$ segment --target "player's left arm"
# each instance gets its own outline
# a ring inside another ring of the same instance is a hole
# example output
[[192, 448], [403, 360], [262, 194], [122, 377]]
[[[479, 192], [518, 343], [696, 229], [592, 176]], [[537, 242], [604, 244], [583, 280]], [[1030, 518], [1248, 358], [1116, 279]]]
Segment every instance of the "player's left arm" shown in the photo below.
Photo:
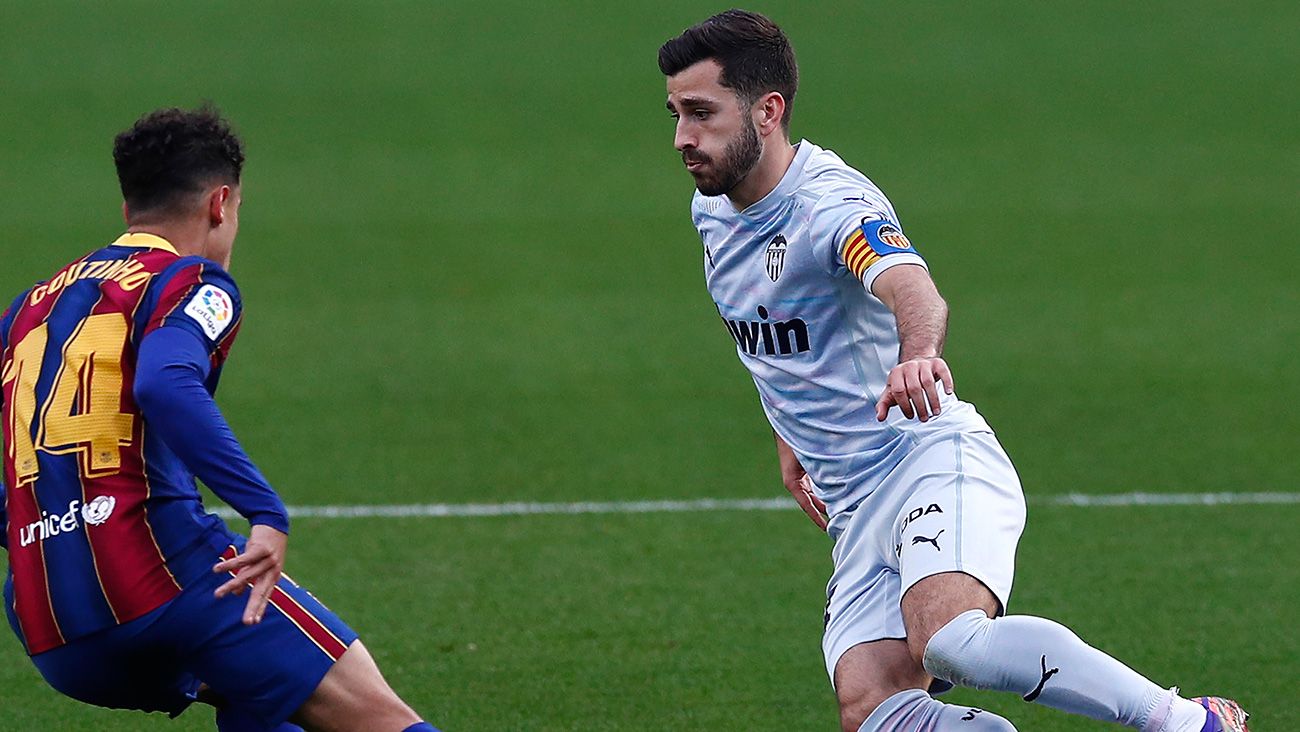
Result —
[[205, 485], [250, 521], [249, 539], [240, 555], [214, 565], [213, 572], [234, 576], [216, 590], [216, 596], [239, 595], [251, 589], [242, 621], [250, 625], [261, 621], [270, 594], [281, 576], [286, 554], [289, 523], [285, 506], [242, 448], [204, 384], [210, 372], [210, 357], [203, 340], [187, 329], [166, 325], [146, 335], [139, 349], [134, 394], [147, 423], [162, 436], [168, 446]]
[[895, 315], [900, 343], [899, 363], [888, 374], [886, 386], [876, 405], [876, 419], [883, 421], [892, 407], [897, 406], [908, 420], [915, 417], [924, 422], [940, 413], [941, 406], [936, 384], [941, 382], [947, 394], [953, 394], [954, 386], [951, 371], [941, 356], [947, 329], [948, 309], [925, 267], [910, 264], [890, 267], [878, 275], [873, 282], [872, 291]]
[[243, 619], [247, 625], [259, 622], [284, 565], [289, 523], [286, 507], [240, 445], [209, 392], [209, 382], [217, 368], [224, 363], [242, 317], [242, 303], [235, 282], [216, 264], [195, 258], [185, 258], [159, 278], [138, 348], [134, 393], [144, 418], [196, 477], [250, 522], [249, 538], [242, 553], [215, 565], [212, 571], [235, 575], [217, 590], [217, 596], [250, 592]]

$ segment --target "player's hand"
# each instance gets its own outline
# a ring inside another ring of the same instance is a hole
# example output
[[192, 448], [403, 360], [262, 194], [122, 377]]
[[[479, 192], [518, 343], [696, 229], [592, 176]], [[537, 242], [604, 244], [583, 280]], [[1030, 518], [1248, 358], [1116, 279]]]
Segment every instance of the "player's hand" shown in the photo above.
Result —
[[214, 591], [217, 598], [233, 595], [239, 596], [247, 589], [251, 589], [243, 617], [244, 625], [252, 625], [261, 622], [270, 595], [281, 577], [287, 545], [287, 535], [271, 527], [259, 524], [251, 527], [250, 534], [243, 553], [217, 564], [213, 568], [214, 573], [233, 573], [234, 577]]
[[791, 447], [774, 432], [773, 434], [777, 450], [783, 484], [801, 508], [821, 530], [826, 531], [828, 522], [826, 505], [815, 496], [813, 484]]
[[935, 384], [942, 381], [946, 393], [950, 395], [954, 393], [952, 374], [944, 360], [936, 356], [909, 359], [895, 366], [888, 375], [886, 387], [876, 406], [877, 421], [885, 421], [890, 407], [897, 406], [907, 419], [917, 418], [922, 422], [940, 414], [940, 398]]
[[791, 483], [787, 483], [786, 487], [804, 512], [821, 530], [826, 531], [828, 525], [827, 508], [824, 502], [817, 498], [813, 491], [813, 485], [811, 479], [805, 473], [801, 478]]

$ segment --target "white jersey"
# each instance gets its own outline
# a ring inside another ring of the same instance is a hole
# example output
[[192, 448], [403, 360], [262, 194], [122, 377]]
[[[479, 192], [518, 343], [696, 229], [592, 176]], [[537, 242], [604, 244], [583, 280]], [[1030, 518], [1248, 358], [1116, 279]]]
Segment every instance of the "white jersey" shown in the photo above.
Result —
[[926, 265], [905, 237], [890, 202], [874, 184], [831, 152], [802, 140], [787, 172], [772, 192], [740, 213], [725, 196], [708, 197], [695, 192], [691, 215], [703, 242], [706, 284], [744, 365], [751, 373], [772, 429], [792, 448], [811, 477], [832, 518], [832, 535], [838, 535], [837, 515], [855, 508], [919, 442], [933, 436], [961, 431], [992, 431], [972, 406], [942, 392], [942, 414], [926, 423], [905, 419], [895, 407], [885, 422], [877, 422], [874, 407], [899, 356], [899, 342], [894, 314], [870, 292], [875, 278], [888, 268], [903, 264]]

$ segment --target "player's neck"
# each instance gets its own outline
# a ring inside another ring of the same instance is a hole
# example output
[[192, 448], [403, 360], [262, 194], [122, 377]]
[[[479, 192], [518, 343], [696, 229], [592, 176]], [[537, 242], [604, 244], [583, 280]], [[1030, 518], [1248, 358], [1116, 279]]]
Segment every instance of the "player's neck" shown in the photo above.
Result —
[[743, 211], [766, 196], [778, 185], [796, 156], [795, 148], [782, 133], [778, 133], [779, 137], [771, 140], [766, 144], [757, 164], [750, 174], [726, 195], [738, 211]]
[[128, 222], [128, 233], [141, 233], [154, 235], [167, 241], [182, 256], [204, 256], [207, 234], [207, 228], [202, 221], [174, 220], [156, 220], [144, 222]]

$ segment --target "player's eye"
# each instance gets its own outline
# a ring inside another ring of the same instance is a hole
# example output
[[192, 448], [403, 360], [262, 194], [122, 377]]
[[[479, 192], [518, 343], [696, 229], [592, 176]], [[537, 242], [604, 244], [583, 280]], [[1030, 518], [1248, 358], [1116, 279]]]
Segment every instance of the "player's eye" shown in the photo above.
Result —
[[710, 111], [701, 109], [700, 110], [696, 110], [692, 113], [693, 117], [701, 121], [706, 120], [710, 115]]

